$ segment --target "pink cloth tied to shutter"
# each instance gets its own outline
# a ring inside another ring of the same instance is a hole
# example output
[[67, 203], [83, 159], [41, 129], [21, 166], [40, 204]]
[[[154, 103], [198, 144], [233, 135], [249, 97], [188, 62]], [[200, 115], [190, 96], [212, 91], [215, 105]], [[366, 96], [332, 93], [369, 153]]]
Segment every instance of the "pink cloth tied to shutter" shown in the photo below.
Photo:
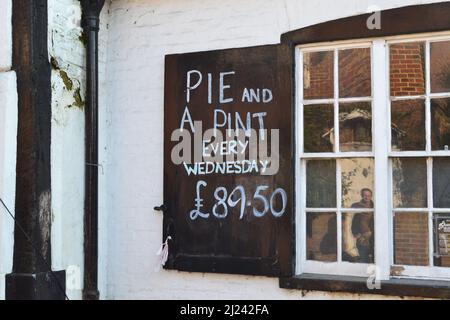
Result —
[[167, 261], [168, 257], [169, 246], [168, 245], [168, 241], [172, 239], [169, 235], [161, 246], [156, 254], [158, 257], [158, 264], [156, 268], [156, 272], [160, 270], [162, 266], [164, 266]]

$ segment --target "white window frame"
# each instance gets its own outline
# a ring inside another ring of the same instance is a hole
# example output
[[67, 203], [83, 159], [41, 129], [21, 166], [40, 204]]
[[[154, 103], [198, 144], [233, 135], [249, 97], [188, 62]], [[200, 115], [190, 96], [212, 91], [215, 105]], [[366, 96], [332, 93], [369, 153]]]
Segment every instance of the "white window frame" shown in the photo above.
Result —
[[[348, 276], [366, 276], [374, 271], [371, 264], [341, 262], [341, 237], [340, 209], [341, 203], [337, 202], [337, 222], [338, 262], [307, 261], [306, 256], [306, 159], [332, 159], [349, 158], [374, 158], [374, 243], [375, 263], [378, 280], [387, 280], [392, 277], [399, 277], [441, 279], [450, 279], [450, 268], [442, 267], [419, 267], [401, 265], [404, 269], [401, 275], [391, 276], [391, 268], [394, 264], [392, 180], [391, 157], [399, 157], [450, 156], [450, 151], [437, 151], [431, 152], [428, 139], [431, 134], [429, 74], [430, 74], [429, 43], [436, 41], [450, 41], [450, 32], [439, 32], [400, 36], [300, 45], [295, 48], [296, 114], [296, 221], [296, 244], [298, 249], [296, 256], [296, 274], [309, 273]], [[426, 120], [427, 150], [418, 152], [412, 151], [391, 152], [390, 107], [389, 45], [395, 43], [425, 41], [427, 45], [426, 61], [427, 87], [427, 111]], [[372, 152], [339, 152], [339, 119], [338, 106], [340, 102], [361, 101], [365, 99], [339, 99], [338, 90], [339, 82], [337, 50], [343, 49], [366, 48], [371, 46], [372, 82], [372, 97], [366, 97], [366, 101], [372, 101]], [[325, 99], [309, 100], [309, 104], [316, 103], [334, 104], [335, 149], [336, 153], [303, 153], [303, 53], [308, 52], [329, 51], [334, 49], [334, 99]], [[433, 250], [433, 231], [429, 221], [429, 229], [430, 263], [432, 263]], [[432, 196], [430, 186], [432, 182], [430, 174], [431, 168], [428, 164], [428, 202]], [[340, 193], [340, 173], [337, 164], [336, 181], [336, 192]], [[317, 209], [316, 212], [335, 212], [336, 208], [331, 209]], [[436, 94], [432, 97], [450, 97], [450, 94]], [[449, 213], [450, 210], [440, 209], [432, 212], [444, 211]], [[345, 212], [352, 211], [345, 208]]]

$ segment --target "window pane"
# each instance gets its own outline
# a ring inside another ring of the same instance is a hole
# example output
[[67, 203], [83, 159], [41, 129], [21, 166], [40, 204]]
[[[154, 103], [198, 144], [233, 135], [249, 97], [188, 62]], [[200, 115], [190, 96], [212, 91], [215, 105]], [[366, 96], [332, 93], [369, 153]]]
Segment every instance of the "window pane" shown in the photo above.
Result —
[[450, 208], [450, 158], [434, 158], [433, 161], [433, 204], [435, 208]]
[[427, 207], [427, 175], [426, 158], [393, 158], [393, 199], [394, 207], [399, 208], [423, 208]]
[[391, 119], [392, 123], [391, 127], [392, 145], [392, 151], [412, 151], [425, 150], [425, 104], [423, 100], [407, 100], [405, 101], [393, 101], [391, 105]]
[[334, 124], [334, 105], [306, 105], [304, 108], [304, 152], [333, 152], [334, 140], [334, 132], [333, 128]]
[[390, 72], [391, 96], [403, 96], [420, 95], [425, 94], [425, 51], [423, 42], [419, 42], [417, 43], [407, 43], [391, 45], [390, 48]]
[[366, 97], [371, 96], [371, 63], [370, 48], [361, 48], [357, 49], [348, 49], [339, 51], [339, 96], [344, 98], [349, 97]]
[[439, 42], [431, 43], [430, 48], [431, 52], [430, 56], [431, 78], [431, 91], [434, 93], [446, 92], [450, 92], [450, 40], [445, 42]]
[[335, 160], [319, 160], [317, 161], [307, 161], [307, 207], [312, 208], [336, 208], [336, 164]]
[[307, 213], [307, 260], [325, 261], [332, 262], [337, 260], [337, 234], [336, 213]]
[[367, 212], [357, 213], [351, 212], [353, 213], [343, 213], [342, 218], [343, 219], [342, 224], [342, 261], [364, 263], [374, 263], [374, 217], [372, 212]]
[[450, 267], [450, 213], [445, 214], [435, 214], [433, 219], [434, 224], [433, 228], [434, 232], [434, 246], [435, 250], [434, 255], [434, 265], [444, 267]]
[[431, 126], [432, 136], [432, 150], [450, 150], [450, 99], [435, 99], [431, 100], [431, 116], [432, 122]]
[[395, 213], [394, 220], [394, 246], [395, 264], [406, 265], [428, 266], [429, 264], [428, 213]]
[[334, 51], [325, 51], [323, 52], [312, 52], [304, 54], [304, 99], [315, 99], [334, 98]]
[[342, 207], [347, 208], [373, 208], [373, 196], [374, 174], [374, 163], [373, 159], [367, 158], [356, 158], [352, 159], [344, 159], [340, 160], [341, 172]]
[[359, 102], [357, 103], [351, 103], [341, 104], [339, 107], [339, 129], [340, 151], [372, 151], [372, 125], [371, 102]]

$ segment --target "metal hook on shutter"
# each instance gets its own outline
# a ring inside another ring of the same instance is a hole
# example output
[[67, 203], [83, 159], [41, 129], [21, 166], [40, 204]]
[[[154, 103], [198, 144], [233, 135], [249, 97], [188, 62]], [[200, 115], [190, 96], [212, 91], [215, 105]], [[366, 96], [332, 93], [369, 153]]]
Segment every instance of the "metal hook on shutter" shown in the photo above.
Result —
[[167, 212], [167, 206], [163, 204], [159, 206], [155, 206], [154, 209], [156, 211], [162, 211], [164, 213], [166, 210]]

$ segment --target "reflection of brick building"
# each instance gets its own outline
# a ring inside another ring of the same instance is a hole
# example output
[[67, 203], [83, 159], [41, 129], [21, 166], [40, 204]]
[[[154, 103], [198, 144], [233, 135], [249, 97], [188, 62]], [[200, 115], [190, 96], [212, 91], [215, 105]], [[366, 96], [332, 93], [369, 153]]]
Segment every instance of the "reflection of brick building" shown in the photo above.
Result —
[[450, 47], [449, 42], [437, 42], [431, 44], [431, 56], [430, 63], [431, 79], [431, 89], [433, 93], [442, 92], [446, 92], [450, 91], [450, 58], [448, 54]]
[[414, 265], [418, 265], [425, 266], [429, 264], [428, 249], [428, 213], [396, 213], [395, 216], [394, 239], [395, 245], [395, 264]]
[[423, 43], [407, 43], [403, 44], [395, 44], [390, 47], [390, 70], [391, 92], [391, 96], [401, 96], [420, 95], [425, 93], [425, 60], [424, 47]]
[[325, 261], [332, 262], [337, 260], [337, 248], [336, 213], [309, 213], [307, 221], [307, 260]]
[[332, 51], [327, 51], [325, 52], [320, 52], [308, 53], [304, 55], [305, 64], [304, 77], [304, 87], [305, 89], [304, 98], [307, 99], [333, 98], [334, 92], [333, 82], [334, 76], [333, 70], [334, 60]]
[[365, 48], [361, 49], [339, 50], [339, 97], [354, 97], [371, 96], [371, 59], [370, 48]]

